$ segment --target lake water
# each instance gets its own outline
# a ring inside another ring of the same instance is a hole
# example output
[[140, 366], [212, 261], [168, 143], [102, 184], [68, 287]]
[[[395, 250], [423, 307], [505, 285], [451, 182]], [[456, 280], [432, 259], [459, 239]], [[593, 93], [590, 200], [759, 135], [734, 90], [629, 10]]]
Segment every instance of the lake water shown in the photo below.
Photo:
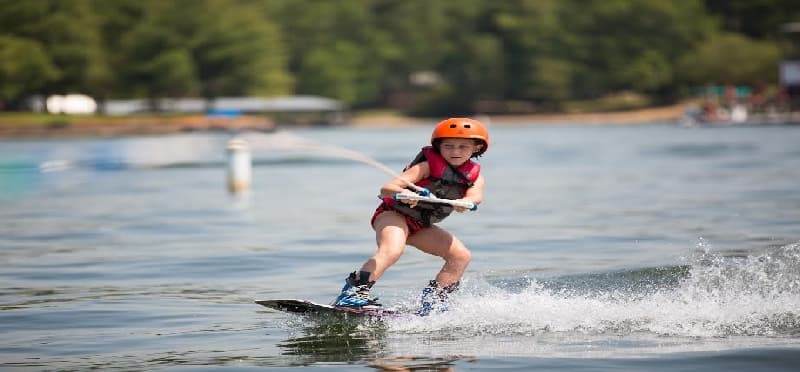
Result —
[[[104, 369], [147, 370], [278, 369], [321, 368], [335, 372], [356, 369], [463, 370], [706, 370], [710, 371], [793, 370], [800, 362], [800, 127], [685, 128], [664, 124], [632, 126], [509, 126], [491, 125], [492, 144], [481, 162], [487, 182], [485, 200], [478, 211], [453, 215], [441, 225], [457, 234], [473, 251], [473, 260], [448, 312], [424, 318], [413, 317], [375, 321], [334, 318], [308, 318], [274, 311], [252, 303], [259, 298], [302, 298], [327, 303], [337, 294], [347, 273], [357, 268], [374, 250], [374, 236], [369, 224], [379, 188], [390, 176], [366, 164], [309, 152], [287, 151], [287, 143], [310, 141], [360, 152], [399, 171], [428, 139], [431, 128], [320, 128], [247, 135], [254, 157], [252, 192], [234, 197], [225, 190], [227, 135], [193, 134], [145, 138], [0, 141], [0, 367], [7, 369], [64, 370]], [[423, 287], [442, 263], [411, 248], [372, 290], [388, 307], [413, 308]]]

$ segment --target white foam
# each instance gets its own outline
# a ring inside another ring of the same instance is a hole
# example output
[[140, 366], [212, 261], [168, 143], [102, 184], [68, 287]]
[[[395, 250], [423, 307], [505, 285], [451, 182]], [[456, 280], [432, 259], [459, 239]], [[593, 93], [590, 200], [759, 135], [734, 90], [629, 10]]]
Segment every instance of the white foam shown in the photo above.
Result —
[[468, 336], [485, 335], [538, 335], [558, 333], [574, 335], [620, 335], [643, 334], [659, 337], [666, 336], [711, 338], [741, 336], [792, 337], [800, 328], [800, 244], [793, 244], [763, 254], [746, 257], [726, 257], [706, 251], [690, 259], [689, 276], [681, 281], [677, 287], [660, 288], [644, 293], [622, 289], [585, 294], [569, 288], [552, 289], [534, 281], [521, 291], [511, 291], [493, 286], [483, 282], [473, 283], [455, 296], [449, 312], [425, 318], [393, 321], [389, 324], [394, 331], [409, 333], [440, 331]]

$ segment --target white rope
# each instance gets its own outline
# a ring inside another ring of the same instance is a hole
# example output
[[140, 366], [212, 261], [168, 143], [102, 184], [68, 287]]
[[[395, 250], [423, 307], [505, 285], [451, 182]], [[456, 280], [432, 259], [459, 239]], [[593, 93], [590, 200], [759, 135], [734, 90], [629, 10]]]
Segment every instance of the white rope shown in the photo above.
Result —
[[277, 150], [297, 152], [304, 152], [315, 155], [320, 155], [347, 159], [366, 164], [380, 170], [390, 176], [399, 179], [407, 186], [416, 191], [421, 191], [425, 189], [401, 177], [400, 174], [392, 170], [385, 165], [357, 151], [335, 146], [316, 143], [294, 135], [286, 133], [278, 133], [265, 135], [258, 133], [249, 134], [247, 139], [253, 149], [257, 148], [269, 150]]

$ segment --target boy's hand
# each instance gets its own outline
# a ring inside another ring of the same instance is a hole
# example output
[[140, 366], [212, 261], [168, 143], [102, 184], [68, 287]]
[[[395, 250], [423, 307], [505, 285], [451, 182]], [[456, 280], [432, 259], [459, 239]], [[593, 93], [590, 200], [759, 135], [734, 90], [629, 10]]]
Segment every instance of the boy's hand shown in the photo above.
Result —
[[[466, 211], [470, 211], [471, 210], [470, 208], [466, 208], [462, 206], [453, 206], [454, 210], [457, 212], [462, 213]], [[457, 199], [456, 201], [467, 203], [473, 203], [469, 200], [465, 199]]]
[[[409, 205], [412, 208], [416, 207], [418, 203], [418, 200], [408, 199], [400, 199], [398, 200], [402, 202]], [[418, 194], [410, 190], [406, 189], [404, 189], [401, 193], [401, 194], [412, 195], [418, 195]]]

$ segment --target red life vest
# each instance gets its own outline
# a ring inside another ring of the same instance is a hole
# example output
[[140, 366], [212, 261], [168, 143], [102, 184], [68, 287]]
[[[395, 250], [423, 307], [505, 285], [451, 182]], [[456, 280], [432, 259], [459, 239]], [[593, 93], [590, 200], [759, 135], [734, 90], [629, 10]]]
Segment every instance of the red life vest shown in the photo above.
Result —
[[[427, 146], [420, 150], [425, 159], [421, 159], [419, 155], [406, 169], [423, 161], [427, 161], [429, 165], [430, 173], [429, 177], [418, 182], [417, 185], [424, 187], [444, 178], [452, 178], [445, 174], [448, 169], [457, 171], [454, 175], [458, 178], [450, 181], [466, 181], [470, 188], [478, 178], [480, 171], [480, 165], [472, 160], [466, 162], [457, 168], [450, 165], [447, 162], [432, 146]], [[434, 193], [437, 197], [444, 198], [446, 196]], [[457, 197], [463, 197], [463, 193]]]
[[[425, 146], [405, 170], [424, 161], [428, 162], [430, 171], [428, 177], [417, 182], [416, 185], [427, 188], [431, 193], [440, 198], [451, 199], [461, 199], [465, 194], [467, 189], [473, 186], [480, 173], [480, 165], [476, 162], [469, 160], [457, 168], [451, 165], [431, 146]], [[403, 203], [394, 203], [391, 208], [401, 213], [412, 217], [422, 222], [425, 227], [442, 220], [452, 213], [453, 207], [448, 205], [420, 202], [414, 209]]]

